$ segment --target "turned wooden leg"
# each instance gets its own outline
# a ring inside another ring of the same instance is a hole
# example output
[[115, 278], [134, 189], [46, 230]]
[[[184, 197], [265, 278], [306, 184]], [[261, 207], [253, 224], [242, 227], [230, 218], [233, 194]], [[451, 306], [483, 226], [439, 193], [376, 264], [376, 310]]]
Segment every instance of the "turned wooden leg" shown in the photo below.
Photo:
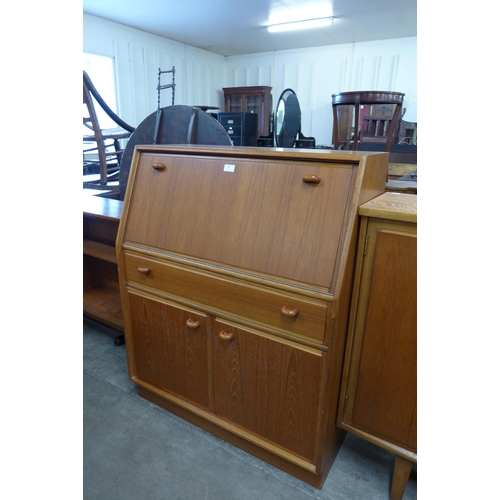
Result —
[[413, 463], [409, 460], [406, 459], [399, 456], [396, 457], [393, 475], [391, 493], [390, 500], [402, 500], [408, 480], [412, 467]]

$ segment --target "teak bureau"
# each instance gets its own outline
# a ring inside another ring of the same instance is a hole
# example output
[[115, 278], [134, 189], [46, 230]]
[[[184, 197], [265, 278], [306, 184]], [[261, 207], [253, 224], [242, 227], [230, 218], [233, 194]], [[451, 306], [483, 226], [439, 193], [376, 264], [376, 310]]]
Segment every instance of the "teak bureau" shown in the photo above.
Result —
[[388, 161], [388, 153], [365, 153], [313, 150], [162, 145], [136, 147], [117, 238], [117, 255], [130, 377], [139, 385], [139, 395], [315, 486], [321, 488], [341, 444], [344, 431], [335, 427], [356, 251], [359, 206], [384, 192]]

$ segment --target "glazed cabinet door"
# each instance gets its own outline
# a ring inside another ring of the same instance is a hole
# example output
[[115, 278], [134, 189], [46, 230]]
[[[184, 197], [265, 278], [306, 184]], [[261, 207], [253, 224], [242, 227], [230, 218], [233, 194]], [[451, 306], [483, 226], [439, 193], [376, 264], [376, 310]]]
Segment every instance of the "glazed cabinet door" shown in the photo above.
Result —
[[415, 453], [417, 444], [417, 300], [417, 244], [416, 225], [369, 218], [365, 254], [363, 258], [357, 308], [352, 336], [352, 350], [348, 357], [349, 367], [342, 422], [349, 430], [357, 429], [384, 442], [389, 448], [393, 445]]
[[209, 408], [209, 350], [207, 328], [207, 317], [202, 313], [129, 290], [128, 299], [130, 310], [134, 312], [131, 316], [131, 342], [133, 354], [132, 375], [138, 383], [145, 382], [155, 387], [181, 397], [205, 408]]
[[217, 415], [262, 437], [309, 461], [313, 461], [316, 429], [322, 356], [321, 352], [250, 329], [244, 328], [230, 322], [214, 320], [214, 384], [215, 406]]
[[226, 102], [226, 112], [241, 112], [246, 111], [246, 110], [243, 104], [243, 97], [241, 96], [230, 96], [232, 97], [227, 97]]

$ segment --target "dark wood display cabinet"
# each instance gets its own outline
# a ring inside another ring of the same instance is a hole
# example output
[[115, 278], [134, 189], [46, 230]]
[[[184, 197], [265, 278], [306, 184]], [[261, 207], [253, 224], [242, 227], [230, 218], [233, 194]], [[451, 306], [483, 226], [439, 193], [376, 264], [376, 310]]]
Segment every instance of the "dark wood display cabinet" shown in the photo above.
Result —
[[358, 154], [327, 150], [156, 145], [136, 146], [117, 239], [118, 264], [130, 378], [138, 385], [139, 395], [318, 488], [322, 486], [346, 433], [336, 426], [336, 421], [355, 258], [359, 206], [384, 192], [388, 161], [388, 153]]
[[417, 460], [417, 195], [387, 192], [360, 207], [361, 223], [350, 322], [349, 326], [338, 424], [342, 428], [370, 441], [394, 453], [396, 457], [391, 495], [391, 500], [400, 500], [403, 496], [407, 481], [413, 465]]
[[266, 86], [249, 86], [247, 87], [235, 87], [223, 88], [225, 104], [225, 112], [240, 112], [253, 113], [258, 115], [258, 132], [257, 137], [265, 136], [269, 136], [272, 131], [271, 127], [272, 107], [272, 87]]

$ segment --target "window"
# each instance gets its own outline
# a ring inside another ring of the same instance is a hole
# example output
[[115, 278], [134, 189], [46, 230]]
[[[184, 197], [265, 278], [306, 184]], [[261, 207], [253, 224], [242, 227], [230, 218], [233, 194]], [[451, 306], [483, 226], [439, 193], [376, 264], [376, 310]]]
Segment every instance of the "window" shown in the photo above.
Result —
[[[117, 114], [116, 95], [115, 91], [114, 60], [110, 57], [96, 55], [85, 53], [83, 55], [83, 70], [86, 71], [97, 91], [108, 106]], [[101, 129], [112, 128], [116, 128], [117, 125], [100, 106], [96, 101], [94, 104]]]

